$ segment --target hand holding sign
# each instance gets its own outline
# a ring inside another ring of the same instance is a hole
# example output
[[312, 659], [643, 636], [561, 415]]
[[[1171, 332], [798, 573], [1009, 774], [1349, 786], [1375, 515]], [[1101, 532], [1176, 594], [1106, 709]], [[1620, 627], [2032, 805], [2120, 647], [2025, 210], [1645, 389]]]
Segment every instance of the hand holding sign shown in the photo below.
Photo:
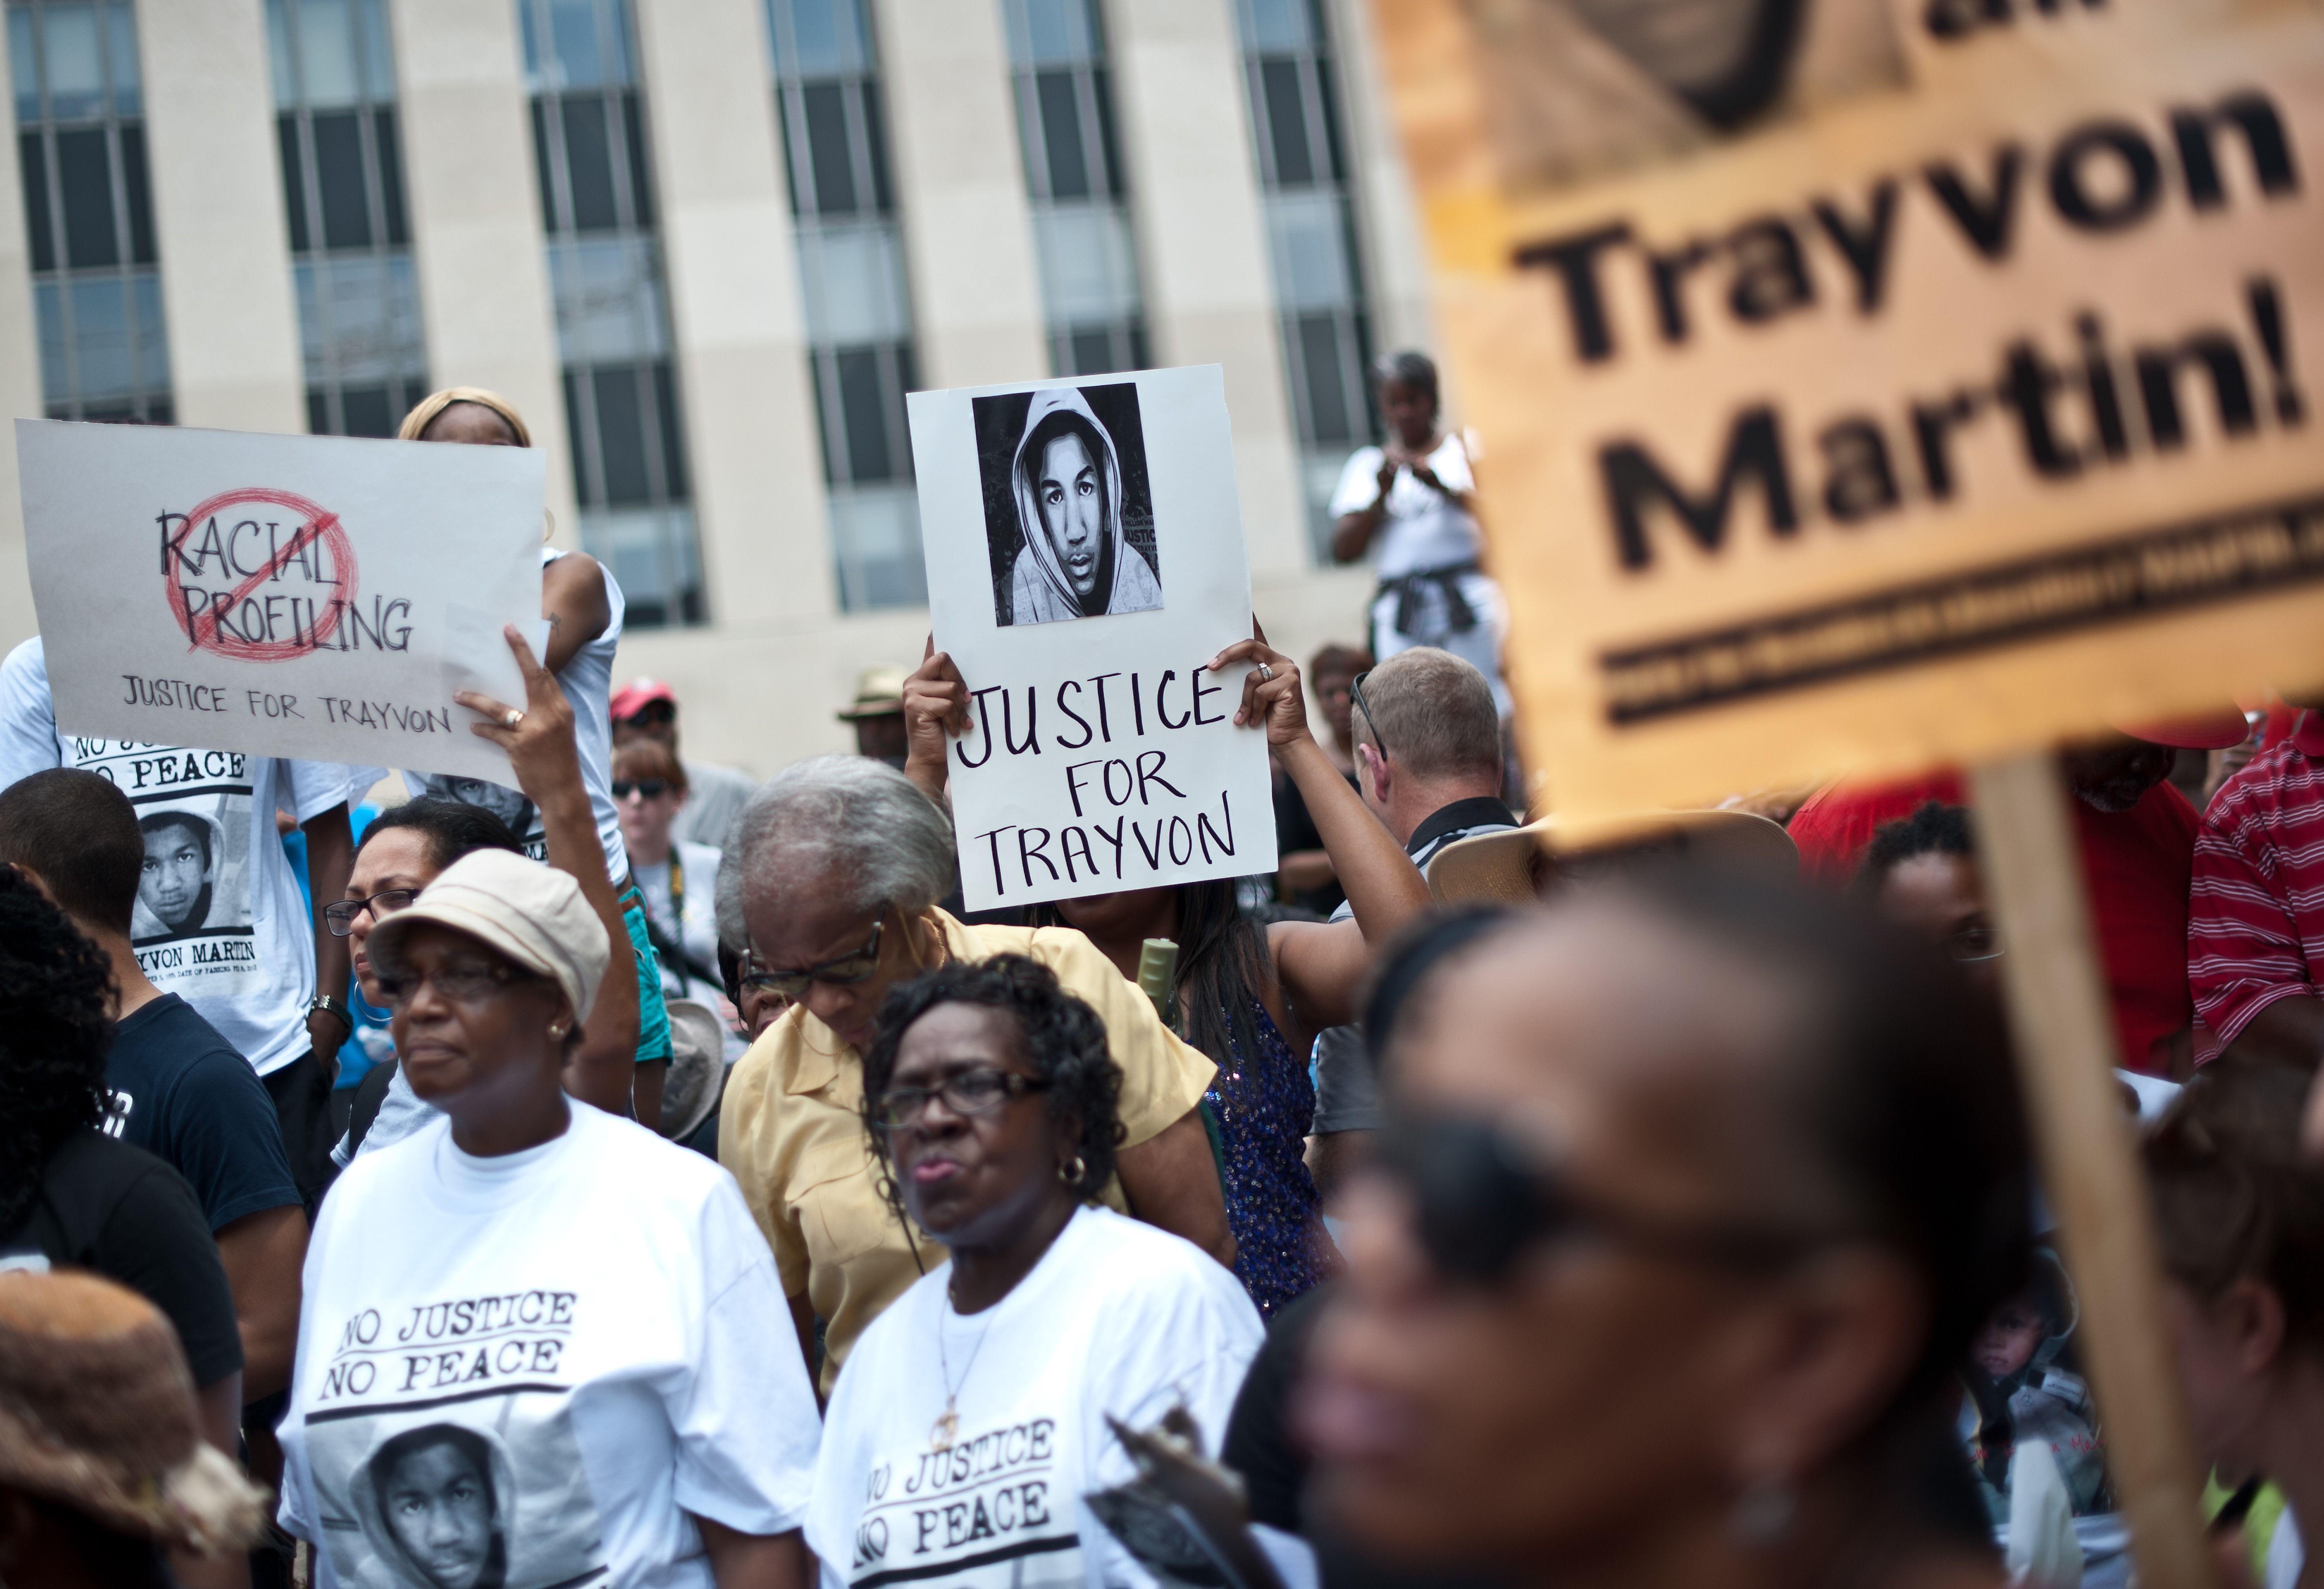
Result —
[[[1302, 733], [1295, 669], [1250, 641], [1250, 594], [1221, 374], [1204, 367], [1001, 390], [916, 393], [909, 399], [934, 631], [924, 661], [905, 686], [909, 776], [934, 797], [949, 791], [961, 845], [964, 896], [972, 910], [1262, 873], [1276, 864], [1268, 762], [1259, 737], [1237, 732], [1231, 703], [1239, 685], [1250, 722], [1288, 709], [1284, 733]], [[1262, 701], [1239, 674], [1257, 660], [1276, 673]]]
[[1269, 745], [1279, 749], [1310, 734], [1300, 672], [1296, 661], [1268, 646], [1255, 622], [1256, 638], [1230, 645], [1205, 665], [1210, 671], [1222, 671], [1237, 663], [1252, 663], [1252, 670], [1245, 676], [1241, 701], [1232, 719], [1237, 726], [1264, 725]]

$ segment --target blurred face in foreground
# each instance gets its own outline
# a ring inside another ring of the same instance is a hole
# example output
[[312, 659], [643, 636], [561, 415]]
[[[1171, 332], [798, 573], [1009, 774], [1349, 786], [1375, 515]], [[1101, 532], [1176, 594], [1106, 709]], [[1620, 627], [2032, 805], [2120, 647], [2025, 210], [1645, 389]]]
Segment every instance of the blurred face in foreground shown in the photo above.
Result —
[[[1421, 1241], [1409, 1185], [1376, 1170], [1348, 1198], [1347, 1282], [1320, 1325], [1298, 1417], [1318, 1458], [1312, 1496], [1357, 1543], [1385, 1554], [1542, 1579], [1593, 1569], [1608, 1582], [1697, 1582], [1731, 1541], [1737, 1498], [1757, 1488], [1810, 1483], [1819, 1464], [1872, 1420], [1910, 1365], [1921, 1335], [1916, 1282], [1904, 1266], [1868, 1248], [1815, 1242], [1842, 1221], [1841, 1200], [1781, 1123], [1796, 1104], [1794, 993], [1615, 897], [1569, 904], [1489, 942], [1423, 988], [1406, 1037], [1391, 1057], [1392, 1119], [1433, 1115], [1493, 1122], [1576, 1217], [1525, 1244], [1498, 1277], [1451, 1275]], [[1784, 1257], [1733, 1261], [1743, 1232], [1783, 1244]]]

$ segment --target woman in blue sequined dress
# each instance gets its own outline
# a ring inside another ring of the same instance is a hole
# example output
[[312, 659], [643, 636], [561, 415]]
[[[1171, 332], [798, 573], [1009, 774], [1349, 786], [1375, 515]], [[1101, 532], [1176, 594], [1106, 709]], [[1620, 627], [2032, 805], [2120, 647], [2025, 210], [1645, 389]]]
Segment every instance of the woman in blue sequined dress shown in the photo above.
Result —
[[[1253, 923], [1238, 910], [1232, 879], [1080, 898], [1040, 908], [1049, 922], [1080, 929], [1134, 980], [1144, 940], [1165, 937], [1180, 945], [1177, 993], [1178, 1029], [1220, 1067], [1207, 1101], [1219, 1131], [1228, 1212], [1238, 1251], [1235, 1270], [1261, 1312], [1270, 1315], [1323, 1278], [1334, 1260], [1303, 1154], [1314, 1105], [1306, 1058], [1320, 1030], [1356, 1020], [1360, 993], [1377, 947], [1428, 906], [1426, 883], [1402, 848], [1363, 803], [1310, 733], [1297, 664], [1256, 639], [1229, 648], [1208, 665], [1215, 670], [1258, 664], [1246, 679], [1236, 723], [1263, 729], [1280, 765], [1300, 790], [1355, 912], [1353, 921]], [[904, 704], [913, 752], [906, 771], [933, 794], [942, 788], [945, 732], [966, 727], [967, 688], [946, 657], [936, 652], [908, 682]]]

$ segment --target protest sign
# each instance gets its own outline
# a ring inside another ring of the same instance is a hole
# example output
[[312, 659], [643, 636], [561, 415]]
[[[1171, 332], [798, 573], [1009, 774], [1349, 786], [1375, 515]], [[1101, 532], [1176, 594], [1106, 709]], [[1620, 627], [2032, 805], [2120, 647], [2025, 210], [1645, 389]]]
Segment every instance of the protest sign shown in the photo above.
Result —
[[[1442, 319], [1467, 412], [1488, 443], [1482, 516], [1513, 618], [1508, 665], [1528, 751], [1558, 810], [1579, 818], [1829, 775], [1981, 760], [2096, 728], [2324, 678], [2311, 641], [2324, 605], [2324, 467], [2310, 388], [2324, 305], [2316, 174], [2324, 169], [2324, 44], [2313, 22], [2163, 36], [2157, 23], [2075, 24], [2072, 49], [1989, 49], [1938, 87], [1911, 87], [1902, 48], [1863, 45], [1823, 106], [1718, 140], [1695, 123], [1663, 129], [1685, 157], [1580, 189], [1571, 183], [1655, 153], [1655, 127], [1633, 127], [1619, 148], [1576, 150], [1513, 113], [1512, 63], [1458, 0], [1382, 0], [1400, 116], [1429, 215]], [[1911, 7], [1923, 20], [1994, 8]], [[1527, 14], [1580, 12], [1548, 0]]]
[[1212, 673], [1204, 667], [1223, 647], [1251, 635], [1250, 584], [1221, 370], [1204, 366], [918, 393], [908, 397], [936, 646], [952, 655], [972, 695], [973, 728], [951, 744], [950, 787], [967, 905], [982, 909], [1273, 871], [1277, 846], [1264, 735], [1231, 723], [1248, 667]]
[[1581, 820], [1839, 774], [1973, 762], [1981, 855], [2006, 938], [2005, 986], [2042, 1162], [2089, 1314], [2086, 1348], [2143, 1582], [2197, 1589], [2214, 1575], [2191, 1497], [2199, 1474], [2162, 1316], [2160, 1274], [2107, 1064], [2116, 1055], [2052, 743], [2075, 734], [2324, 678], [2312, 640], [2324, 604], [2324, 475], [2307, 387], [2324, 292], [2313, 183], [2324, 149], [2324, 42], [2311, 0], [1812, 0], [1628, 7], [1587, 0], [1375, 0], [1400, 129], [1428, 219], [1441, 322], [1461, 393], [1495, 463], [1480, 484], [1490, 557], [1513, 613], [1508, 665], [1526, 746], [1560, 815]]
[[505, 753], [468, 729], [475, 716], [452, 699], [464, 688], [521, 703], [524, 688], [502, 632], [507, 622], [535, 629], [541, 594], [542, 455], [530, 449], [18, 420], [16, 431], [27, 551], [57, 722], [67, 734], [511, 781]]

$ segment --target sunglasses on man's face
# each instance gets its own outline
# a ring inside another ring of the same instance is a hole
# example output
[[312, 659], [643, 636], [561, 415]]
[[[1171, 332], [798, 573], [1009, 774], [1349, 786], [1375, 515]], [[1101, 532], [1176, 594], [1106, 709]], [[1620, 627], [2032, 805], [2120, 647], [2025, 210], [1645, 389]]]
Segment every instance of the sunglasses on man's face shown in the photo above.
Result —
[[1743, 1225], [1694, 1224], [1618, 1211], [1582, 1197], [1538, 1153], [1492, 1121], [1459, 1115], [1418, 1113], [1401, 1119], [1384, 1133], [1378, 1165], [1408, 1192], [1415, 1207], [1415, 1233], [1432, 1267], [1447, 1281], [1485, 1288], [1506, 1283], [1525, 1256], [1535, 1248], [1577, 1236], [1591, 1236], [1679, 1261], [1743, 1270], [1779, 1270], [1812, 1249], [1840, 1239], [1836, 1234]]
[[627, 799], [633, 792], [644, 799], [650, 799], [662, 796], [669, 788], [669, 781], [658, 778], [640, 780], [614, 780], [610, 786], [615, 800]]

